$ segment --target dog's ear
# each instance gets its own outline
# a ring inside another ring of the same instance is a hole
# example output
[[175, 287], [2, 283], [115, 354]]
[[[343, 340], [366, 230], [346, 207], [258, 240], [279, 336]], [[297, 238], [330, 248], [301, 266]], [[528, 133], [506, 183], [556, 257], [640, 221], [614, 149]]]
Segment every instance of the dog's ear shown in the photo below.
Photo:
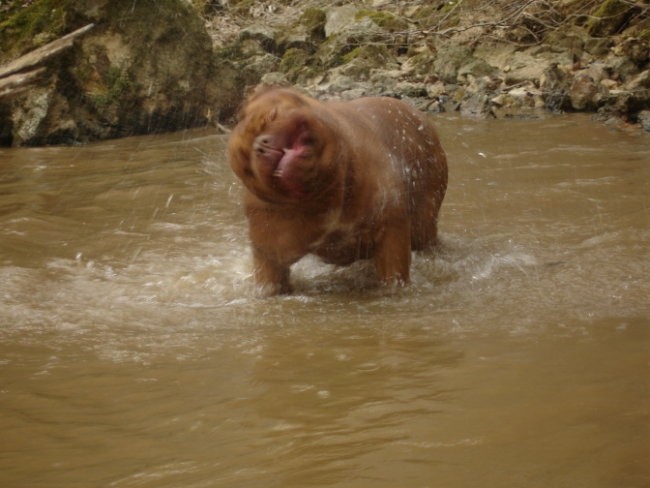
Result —
[[244, 97], [238, 108], [237, 115], [237, 121], [239, 122], [243, 120], [246, 116], [246, 108], [250, 103], [261, 95], [275, 88], [273, 85], [267, 84], [259, 84], [253, 87], [250, 87], [247, 89]]

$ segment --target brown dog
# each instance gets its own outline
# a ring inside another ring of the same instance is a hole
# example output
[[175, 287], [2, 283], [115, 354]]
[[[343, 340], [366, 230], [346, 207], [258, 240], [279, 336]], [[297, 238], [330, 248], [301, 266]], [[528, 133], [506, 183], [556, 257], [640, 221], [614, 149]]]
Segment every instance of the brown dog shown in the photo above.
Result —
[[409, 279], [411, 250], [421, 250], [435, 244], [438, 213], [447, 187], [447, 167], [446, 158], [433, 125], [427, 117], [404, 102], [390, 98], [363, 98], [349, 102], [321, 102], [290, 89], [260, 85], [247, 100], [229, 142], [229, 159], [233, 170], [245, 185], [245, 209], [249, 223], [256, 281], [267, 294], [291, 292], [289, 277], [291, 265], [307, 254], [315, 254], [328, 263], [347, 265], [358, 259], [373, 258], [380, 281], [406, 283]]

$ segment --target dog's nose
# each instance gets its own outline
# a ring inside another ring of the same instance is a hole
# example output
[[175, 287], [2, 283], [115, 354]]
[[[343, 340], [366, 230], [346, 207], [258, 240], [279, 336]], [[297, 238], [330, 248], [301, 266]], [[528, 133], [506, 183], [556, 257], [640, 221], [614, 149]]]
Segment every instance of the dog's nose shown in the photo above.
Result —
[[263, 134], [259, 136], [254, 140], [253, 149], [257, 152], [261, 154], [265, 154], [272, 144], [271, 145], [272, 140], [271, 136], [265, 134]]
[[253, 143], [253, 149], [260, 160], [268, 163], [275, 164], [284, 156], [284, 150], [280, 148], [278, 138], [270, 134], [263, 134], [257, 137], [256, 137]]

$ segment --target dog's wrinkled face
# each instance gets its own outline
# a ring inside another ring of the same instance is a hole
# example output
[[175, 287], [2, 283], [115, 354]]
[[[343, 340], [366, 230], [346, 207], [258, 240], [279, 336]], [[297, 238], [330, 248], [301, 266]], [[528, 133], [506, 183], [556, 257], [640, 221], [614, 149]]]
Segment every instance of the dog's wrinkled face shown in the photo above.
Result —
[[232, 168], [250, 191], [263, 200], [274, 202], [299, 202], [314, 196], [331, 183], [335, 170], [335, 136], [319, 116], [318, 109], [303, 100], [295, 94], [277, 90], [255, 95], [248, 101], [240, 115], [240, 121], [231, 136], [229, 144], [229, 155]]

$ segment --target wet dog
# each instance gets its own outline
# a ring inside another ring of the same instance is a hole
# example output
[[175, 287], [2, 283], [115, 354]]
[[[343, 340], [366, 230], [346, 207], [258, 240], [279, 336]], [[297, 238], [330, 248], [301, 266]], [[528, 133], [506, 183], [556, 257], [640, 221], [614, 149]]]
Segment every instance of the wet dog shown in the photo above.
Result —
[[244, 203], [252, 246], [255, 280], [266, 294], [290, 293], [290, 266], [306, 255], [315, 254], [328, 263], [347, 265], [359, 259], [373, 259], [379, 280], [385, 283], [408, 283], [412, 250], [423, 250], [435, 244], [439, 209], [447, 187], [447, 162], [435, 129], [429, 118], [406, 103], [393, 98], [369, 97], [347, 102], [319, 101], [292, 89], [260, 85], [246, 101], [239, 115], [239, 121], [230, 137], [228, 151], [230, 165], [245, 187]]

